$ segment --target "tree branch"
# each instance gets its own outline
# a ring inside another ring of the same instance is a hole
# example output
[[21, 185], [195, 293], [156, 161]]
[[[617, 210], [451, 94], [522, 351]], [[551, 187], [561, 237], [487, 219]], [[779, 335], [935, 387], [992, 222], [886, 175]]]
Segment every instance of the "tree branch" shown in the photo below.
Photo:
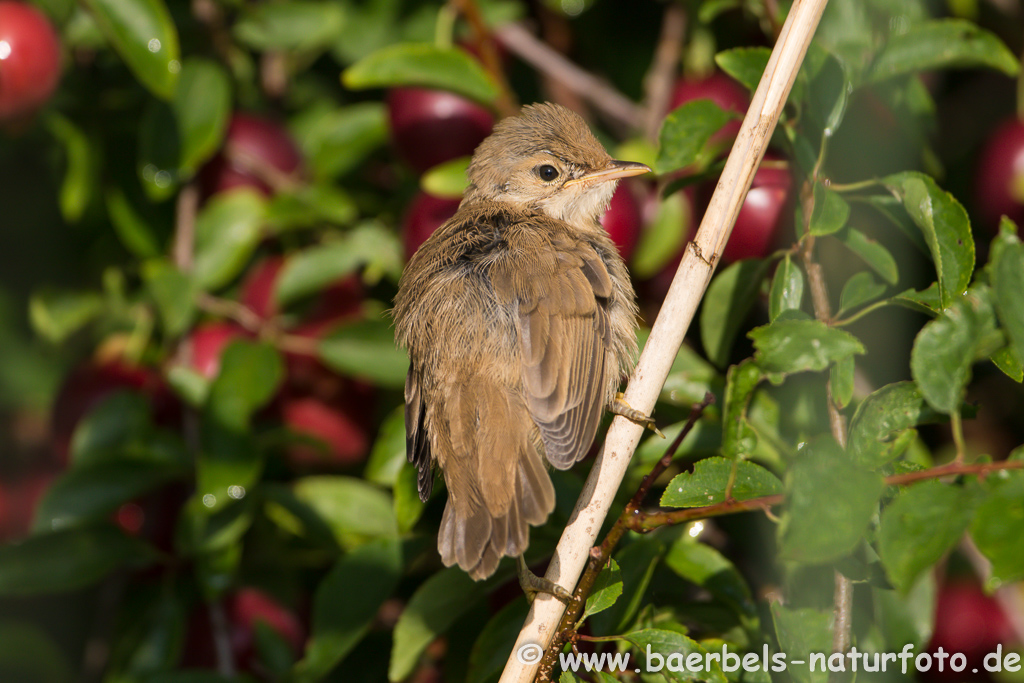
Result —
[[[822, 0], [798, 0], [793, 5], [752, 101], [695, 239], [686, 250], [647, 343], [625, 393], [625, 399], [633, 408], [650, 413], [720, 256], [789, 93], [826, 3]], [[546, 578], [569, 590], [574, 589], [642, 433], [642, 427], [618, 416], [612, 423], [603, 448], [583, 490], [546, 573]], [[548, 594], [540, 594], [534, 602], [500, 679], [502, 683], [525, 683], [533, 679], [541, 662], [516, 656], [525, 646], [548, 648], [566, 606]]]

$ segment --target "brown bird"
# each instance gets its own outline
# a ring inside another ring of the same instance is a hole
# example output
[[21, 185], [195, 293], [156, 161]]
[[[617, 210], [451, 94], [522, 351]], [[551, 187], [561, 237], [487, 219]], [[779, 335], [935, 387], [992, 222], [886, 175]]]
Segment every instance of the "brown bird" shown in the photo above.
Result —
[[542, 590], [566, 598], [566, 591], [527, 572], [521, 556], [528, 545], [529, 525], [543, 524], [554, 506], [554, 490], [543, 459], [558, 469], [568, 469], [590, 450], [604, 407], [641, 422], [650, 422], [615, 397], [621, 374], [630, 371], [636, 354], [636, 302], [625, 264], [600, 223], [618, 179], [651, 171], [644, 164], [613, 160], [578, 115], [562, 106], [547, 103], [525, 106], [519, 116], [505, 118], [477, 148], [468, 170], [469, 186], [456, 214], [423, 244], [404, 269], [393, 311], [397, 342], [408, 349], [411, 362], [405, 385], [407, 456], [419, 468], [418, 489], [424, 502], [431, 494], [434, 462], [442, 469], [449, 495], [438, 535], [438, 549], [445, 566], [457, 564], [478, 581], [491, 575], [504, 555], [518, 558], [521, 581], [529, 594]]

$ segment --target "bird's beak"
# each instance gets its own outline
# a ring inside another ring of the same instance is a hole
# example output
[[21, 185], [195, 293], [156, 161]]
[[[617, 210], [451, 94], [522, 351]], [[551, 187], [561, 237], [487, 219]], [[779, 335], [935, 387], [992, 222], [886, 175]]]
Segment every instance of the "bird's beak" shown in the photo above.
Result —
[[604, 168], [584, 175], [580, 177], [568, 180], [564, 183], [564, 187], [583, 183], [590, 184], [623, 178], [652, 172], [651, 168], [644, 164], [636, 162], [613, 160]]

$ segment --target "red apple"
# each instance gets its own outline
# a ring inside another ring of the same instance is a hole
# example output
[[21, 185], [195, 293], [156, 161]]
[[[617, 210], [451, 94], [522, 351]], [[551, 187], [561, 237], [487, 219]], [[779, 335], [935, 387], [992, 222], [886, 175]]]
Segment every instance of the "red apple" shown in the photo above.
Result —
[[410, 259], [419, 248], [434, 231], [455, 214], [460, 204], [460, 200], [439, 198], [420, 191], [414, 198], [408, 208], [403, 221], [402, 234], [406, 260]]
[[279, 313], [278, 306], [274, 296], [277, 280], [284, 262], [284, 258], [280, 256], [271, 256], [259, 262], [250, 269], [243, 280], [239, 297], [240, 301], [262, 319], [266, 320]]
[[984, 224], [991, 234], [997, 233], [1001, 216], [1005, 215], [1019, 224], [1024, 224], [1024, 124], [1015, 118], [1004, 122], [996, 128], [985, 144], [979, 158], [975, 175], [977, 208]]
[[635, 192], [639, 190], [640, 186], [626, 182], [620, 182], [611, 200], [607, 211], [602, 218], [602, 225], [618, 248], [621, 255], [626, 261], [630, 259], [639, 241], [643, 220], [640, 203], [637, 199]]
[[[943, 673], [936, 672], [935, 667], [922, 677], [926, 679], [947, 681], [978, 680], [987, 677], [981, 665], [985, 655], [996, 650], [996, 646], [1002, 644], [1004, 651], [1017, 642], [1013, 629], [1001, 606], [993, 597], [986, 595], [976, 581], [965, 579], [954, 579], [940, 586], [937, 599], [934, 628], [928, 650], [935, 653], [940, 646], [947, 653], [963, 653], [967, 659], [967, 670], [958, 674], [949, 670], [948, 665]], [[972, 675], [972, 668], [979, 672]]]
[[[723, 264], [747, 258], [762, 258], [772, 251], [789, 214], [792, 180], [788, 169], [762, 164], [756, 172], [750, 189], [739, 212], [733, 231], [723, 253]], [[765, 161], [778, 162], [778, 157], [765, 155]]]
[[281, 412], [284, 423], [294, 433], [320, 442], [321, 447], [301, 442], [290, 445], [288, 449], [288, 458], [292, 463], [300, 466], [319, 465], [350, 465], [362, 462], [368, 454], [369, 440], [366, 427], [339, 405], [331, 405], [313, 397], [285, 398], [282, 403]]
[[[208, 196], [237, 187], [251, 187], [266, 195], [273, 194], [273, 188], [266, 175], [270, 172], [291, 176], [299, 172], [302, 165], [302, 156], [295, 142], [280, 124], [266, 119], [243, 113], [234, 113], [225, 135], [224, 148], [204, 166], [200, 173], [200, 182], [204, 195]], [[267, 171], [258, 170], [262, 165]]]
[[[681, 79], [676, 83], [670, 99], [670, 109], [674, 109], [689, 102], [700, 99], [709, 99], [724, 110], [737, 112], [743, 116], [749, 105], [749, 96], [746, 89], [731, 78], [720, 72], [714, 72], [707, 77], [696, 79]], [[711, 143], [720, 143], [736, 135], [740, 127], [739, 119], [726, 123], [711, 139]]]
[[[238, 669], [247, 672], [259, 672], [264, 668], [258, 658], [256, 628], [258, 622], [267, 625], [289, 646], [296, 657], [300, 654], [305, 645], [306, 628], [294, 612], [260, 589], [249, 587], [242, 587], [224, 601], [223, 605], [227, 622], [232, 658]], [[189, 620], [181, 664], [187, 668], [213, 668], [217, 661], [208, 606], [203, 606], [193, 612]]]
[[191, 345], [191, 364], [193, 368], [207, 379], [212, 380], [219, 374], [221, 357], [226, 346], [234, 340], [245, 338], [247, 334], [243, 329], [232, 323], [218, 321], [203, 324], [194, 329], [189, 338]]
[[36, 509], [40, 501], [58, 475], [56, 470], [41, 470], [30, 472], [17, 480], [0, 485], [0, 542], [13, 539], [21, 539], [28, 535], [33, 525]]
[[242, 588], [236, 592], [229, 604], [229, 618], [232, 624], [232, 647], [240, 664], [245, 665], [256, 658], [255, 634], [257, 622], [268, 626], [288, 644], [296, 656], [301, 653], [305, 643], [305, 629], [295, 613], [261, 590], [254, 588]]
[[417, 171], [422, 172], [445, 161], [472, 154], [478, 144], [490, 134], [495, 119], [489, 110], [460, 96], [446, 91], [421, 88], [395, 88], [388, 92], [387, 103], [392, 139], [399, 156]]
[[61, 56], [59, 38], [46, 16], [33, 6], [22, 2], [3, 0], [0, 4], [0, 122], [20, 119], [31, 114], [49, 100], [57, 86], [60, 76], [60, 60]]

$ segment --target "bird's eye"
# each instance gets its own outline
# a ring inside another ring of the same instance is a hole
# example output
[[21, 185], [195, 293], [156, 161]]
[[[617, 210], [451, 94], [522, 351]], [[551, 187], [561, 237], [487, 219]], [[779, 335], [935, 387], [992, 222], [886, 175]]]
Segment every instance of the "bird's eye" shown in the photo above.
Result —
[[536, 172], [541, 179], [547, 182], [555, 180], [559, 175], [559, 171], [553, 166], [549, 164], [545, 164], [537, 167]]

